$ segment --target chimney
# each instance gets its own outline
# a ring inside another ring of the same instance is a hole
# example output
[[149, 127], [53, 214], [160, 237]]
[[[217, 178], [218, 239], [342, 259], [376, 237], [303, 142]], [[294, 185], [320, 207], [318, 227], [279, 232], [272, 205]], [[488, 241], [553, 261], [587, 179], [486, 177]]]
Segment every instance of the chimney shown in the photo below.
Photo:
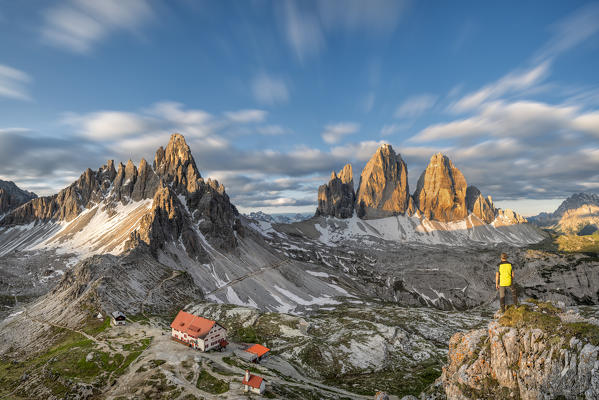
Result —
[[248, 382], [249, 382], [250, 378], [250, 374], [249, 370], [246, 370], [245, 373], [245, 381]]

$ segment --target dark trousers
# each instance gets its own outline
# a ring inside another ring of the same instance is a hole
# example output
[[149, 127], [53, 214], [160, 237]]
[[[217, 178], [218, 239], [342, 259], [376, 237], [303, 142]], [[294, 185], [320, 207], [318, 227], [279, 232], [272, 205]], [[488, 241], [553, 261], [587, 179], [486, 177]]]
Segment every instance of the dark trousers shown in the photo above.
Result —
[[500, 286], [499, 289], [499, 294], [501, 310], [504, 311], [505, 309], [505, 295], [506, 289], [510, 289], [513, 301], [513, 304], [517, 305], [518, 301], [517, 294], [515, 286], [511, 285], [512, 286]]

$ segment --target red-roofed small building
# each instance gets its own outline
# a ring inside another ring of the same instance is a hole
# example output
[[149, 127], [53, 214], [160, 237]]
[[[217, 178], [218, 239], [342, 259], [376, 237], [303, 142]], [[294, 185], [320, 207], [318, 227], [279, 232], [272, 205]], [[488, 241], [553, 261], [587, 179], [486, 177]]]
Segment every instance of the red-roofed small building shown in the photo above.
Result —
[[219, 348], [226, 342], [227, 333], [226, 329], [214, 321], [185, 312], [181, 310], [171, 324], [172, 332], [172, 338], [177, 341], [181, 342], [201, 351], [207, 351], [212, 349]]
[[265, 347], [265, 346], [259, 344], [255, 344], [244, 351], [251, 353], [252, 353], [256, 355], [256, 360], [259, 361], [270, 351], [270, 349]]
[[250, 374], [249, 370], [245, 370], [245, 375], [242, 381], [242, 384], [244, 388], [244, 393], [249, 391], [258, 394], [263, 394], [265, 390], [265, 380], [261, 377], [254, 375]]

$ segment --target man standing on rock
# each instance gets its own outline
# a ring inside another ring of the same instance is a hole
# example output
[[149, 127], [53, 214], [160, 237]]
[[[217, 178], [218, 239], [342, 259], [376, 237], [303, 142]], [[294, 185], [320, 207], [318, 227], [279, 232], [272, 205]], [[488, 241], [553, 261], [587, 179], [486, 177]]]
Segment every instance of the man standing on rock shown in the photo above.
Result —
[[512, 295], [514, 305], [518, 304], [517, 294], [516, 289], [513, 285], [514, 274], [512, 264], [507, 261], [507, 254], [502, 252], [501, 257], [501, 261], [498, 266], [498, 270], [496, 273], [496, 288], [499, 292], [501, 310], [502, 314], [505, 310], [505, 292], [508, 287]]

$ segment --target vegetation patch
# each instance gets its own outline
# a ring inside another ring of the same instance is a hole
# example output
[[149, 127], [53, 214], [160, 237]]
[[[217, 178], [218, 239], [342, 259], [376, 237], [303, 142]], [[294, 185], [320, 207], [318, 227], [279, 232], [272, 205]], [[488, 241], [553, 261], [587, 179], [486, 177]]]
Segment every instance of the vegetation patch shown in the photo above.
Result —
[[556, 314], [562, 310], [549, 303], [545, 303], [536, 301], [535, 306], [524, 305], [508, 308], [498, 322], [503, 326], [517, 328], [538, 328], [548, 333], [564, 339], [564, 343], [568, 343], [573, 336], [596, 346], [599, 345], [599, 327], [595, 325], [585, 322], [562, 322], [561, 318]]
[[199, 375], [197, 382], [196, 387], [201, 390], [213, 394], [221, 394], [229, 391], [229, 383], [225, 381], [219, 379], [215, 377], [205, 370], [202, 370]]

